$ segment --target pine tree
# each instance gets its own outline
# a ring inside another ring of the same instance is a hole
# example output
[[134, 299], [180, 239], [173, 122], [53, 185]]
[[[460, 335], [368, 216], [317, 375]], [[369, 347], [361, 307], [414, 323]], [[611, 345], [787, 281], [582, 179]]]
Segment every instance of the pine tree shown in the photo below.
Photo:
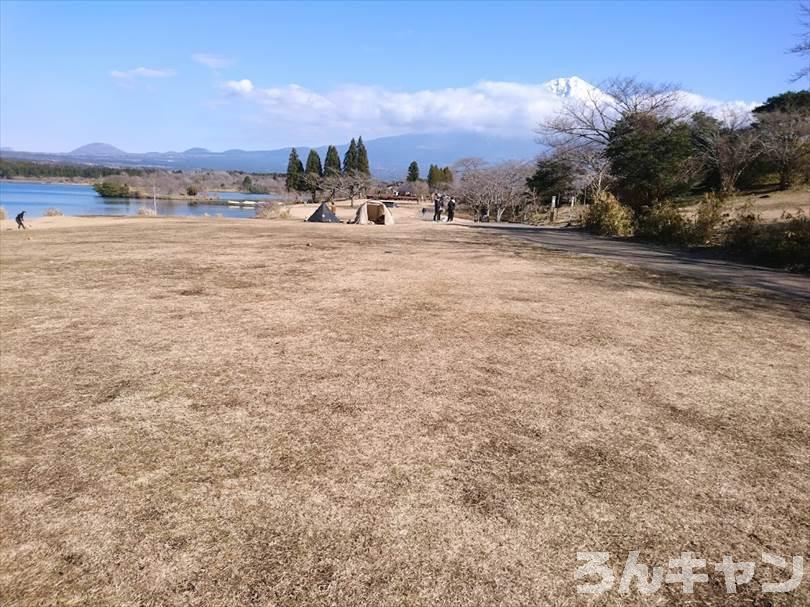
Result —
[[427, 179], [428, 185], [432, 188], [437, 188], [441, 180], [441, 172], [437, 165], [431, 164], [429, 168]]
[[370, 169], [367, 151], [361, 136], [359, 136], [357, 144], [357, 171], [362, 174], [366, 175], [370, 175]]
[[300, 178], [303, 173], [303, 166], [301, 162], [296, 149], [292, 148], [289, 156], [286, 177], [286, 187], [288, 191], [296, 190], [299, 186]]
[[323, 175], [323, 171], [320, 157], [318, 153], [315, 149], [311, 149], [308, 155], [305, 172], [310, 175], [319, 177]]
[[328, 177], [339, 175], [341, 171], [341, 164], [339, 155], [336, 146], [330, 145], [327, 150], [324, 165], [324, 175]]
[[446, 166], [442, 170], [442, 178], [444, 182], [449, 184], [453, 182], [453, 176], [452, 172], [450, 168]]
[[409, 166], [407, 176], [407, 181], [414, 182], [418, 181], [420, 177], [418, 164], [416, 161], [412, 161]]
[[344, 156], [343, 167], [343, 171], [345, 174], [349, 174], [357, 170], [357, 145], [355, 140], [353, 137]]

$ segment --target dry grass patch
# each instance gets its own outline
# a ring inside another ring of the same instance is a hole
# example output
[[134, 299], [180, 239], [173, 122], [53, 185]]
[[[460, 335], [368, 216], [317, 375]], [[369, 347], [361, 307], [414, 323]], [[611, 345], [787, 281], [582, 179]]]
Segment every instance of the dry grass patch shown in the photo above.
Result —
[[[763, 550], [788, 555], [810, 552], [810, 413], [807, 406], [810, 329], [802, 303], [717, 289], [536, 249], [504, 237], [423, 223], [386, 228], [277, 222], [161, 219], [46, 230], [31, 241], [13, 232], [1, 239], [2, 521], [0, 591], [4, 604], [209, 605], [564, 605], [578, 602], [573, 575], [577, 550], [612, 551], [617, 574], [628, 550], [641, 550], [644, 562], [659, 565], [689, 549], [714, 562], [726, 554], [756, 562]], [[704, 584], [692, 598], [666, 589], [652, 598], [671, 604], [804, 604], [810, 599], [808, 582], [789, 597], [761, 595], [762, 573], [736, 597]], [[603, 604], [642, 603], [613, 592]]]

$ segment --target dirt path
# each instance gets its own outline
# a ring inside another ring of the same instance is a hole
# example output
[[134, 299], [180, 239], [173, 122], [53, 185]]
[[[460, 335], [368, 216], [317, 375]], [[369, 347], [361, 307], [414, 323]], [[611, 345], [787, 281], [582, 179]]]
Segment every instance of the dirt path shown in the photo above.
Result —
[[512, 224], [477, 224], [461, 221], [458, 225], [499, 232], [530, 241], [548, 249], [598, 257], [630, 266], [636, 266], [647, 270], [676, 273], [698, 279], [726, 283], [736, 288], [751, 288], [769, 291], [792, 297], [810, 299], [810, 277], [761, 267], [732, 262], [710, 254], [598, 237], [575, 230], [537, 227]]

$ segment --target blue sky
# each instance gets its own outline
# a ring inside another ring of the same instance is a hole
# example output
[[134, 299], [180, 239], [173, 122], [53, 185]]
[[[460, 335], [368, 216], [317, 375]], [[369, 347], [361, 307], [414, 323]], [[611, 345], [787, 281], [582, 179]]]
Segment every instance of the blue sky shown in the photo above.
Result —
[[559, 77], [578, 76], [593, 84], [613, 75], [635, 75], [646, 80], [678, 83], [685, 89], [714, 100], [759, 101], [790, 88], [789, 76], [799, 68], [799, 59], [785, 52], [800, 31], [796, 2], [576, 2], [560, 3], [418, 2], [354, 3], [10, 2], [0, 2], [0, 144], [20, 150], [66, 151], [92, 141], [104, 141], [133, 152], [179, 150], [191, 147], [256, 149], [342, 142], [354, 133], [370, 137], [440, 128], [443, 120], [455, 128], [525, 130], [530, 112], [513, 121], [521, 103], [544, 111], [535, 85]]

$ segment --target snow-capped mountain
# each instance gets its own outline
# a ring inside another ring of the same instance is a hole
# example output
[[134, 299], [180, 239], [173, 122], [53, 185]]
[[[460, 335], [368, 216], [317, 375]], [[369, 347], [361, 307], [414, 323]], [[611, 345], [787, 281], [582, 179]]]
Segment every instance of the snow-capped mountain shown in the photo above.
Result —
[[[703, 111], [720, 119], [724, 118], [731, 114], [745, 114], [750, 112], [760, 103], [735, 100], [736, 101], [722, 101], [709, 98], [688, 91], [680, 90], [677, 93], [680, 104], [694, 112]], [[589, 102], [596, 100], [609, 101], [609, 96], [597, 87], [576, 76], [565, 78], [559, 78], [545, 82], [542, 86], [555, 96], [564, 100], [571, 100]]]
[[571, 77], [554, 79], [544, 83], [542, 86], [555, 96], [565, 98], [586, 99], [594, 93], [601, 94], [601, 90], [575, 75]]

